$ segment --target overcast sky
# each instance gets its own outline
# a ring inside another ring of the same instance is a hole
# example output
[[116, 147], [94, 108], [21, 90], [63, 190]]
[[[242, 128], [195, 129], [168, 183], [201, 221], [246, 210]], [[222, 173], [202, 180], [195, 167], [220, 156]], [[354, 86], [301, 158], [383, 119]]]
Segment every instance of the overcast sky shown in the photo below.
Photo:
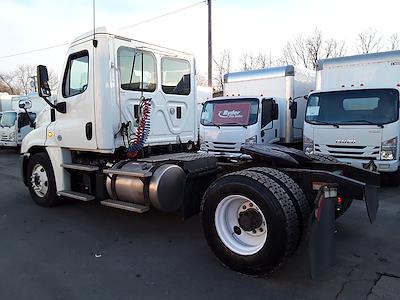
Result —
[[[358, 33], [368, 28], [374, 28], [387, 37], [395, 32], [400, 33], [400, 0], [337, 0], [333, 1], [313, 0], [213, 0], [213, 33], [214, 53], [217, 54], [224, 49], [230, 49], [235, 61], [244, 52], [257, 52], [271, 53], [273, 57], [279, 56], [285, 43], [298, 33], [309, 34], [317, 27], [321, 30], [324, 36], [346, 41], [351, 44]], [[196, 57], [198, 70], [203, 74], [207, 71], [207, 7], [205, 3], [179, 13], [122, 31], [116, 29], [132, 24], [196, 3], [202, 0], [122, 0], [118, 1], [96, 0], [96, 26], [106, 26], [113, 32], [140, 40], [193, 53]], [[0, 0], [0, 30], [1, 36], [0, 57], [29, 50], [70, 42], [77, 36], [92, 29], [92, 0]], [[13, 69], [19, 64], [45, 64], [60, 74], [68, 45], [60, 48], [0, 60], [0, 71], [8, 71]], [[351, 54], [355, 51], [351, 47], [347, 52]]]

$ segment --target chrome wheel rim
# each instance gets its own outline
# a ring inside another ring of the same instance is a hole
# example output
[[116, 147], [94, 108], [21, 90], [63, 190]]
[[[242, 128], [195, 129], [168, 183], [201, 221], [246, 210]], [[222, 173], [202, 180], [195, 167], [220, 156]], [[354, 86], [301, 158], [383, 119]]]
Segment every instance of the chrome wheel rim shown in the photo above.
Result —
[[31, 178], [31, 185], [33, 189], [33, 190], [37, 196], [42, 198], [46, 196], [47, 193], [49, 188], [48, 177], [47, 173], [44, 167], [40, 164], [36, 164], [33, 168]]
[[218, 205], [215, 212], [215, 225], [218, 236], [225, 246], [235, 253], [239, 255], [247, 256], [255, 254], [263, 248], [266, 242], [268, 234], [267, 225], [264, 215], [257, 205], [247, 197], [240, 195], [231, 195], [224, 198]]

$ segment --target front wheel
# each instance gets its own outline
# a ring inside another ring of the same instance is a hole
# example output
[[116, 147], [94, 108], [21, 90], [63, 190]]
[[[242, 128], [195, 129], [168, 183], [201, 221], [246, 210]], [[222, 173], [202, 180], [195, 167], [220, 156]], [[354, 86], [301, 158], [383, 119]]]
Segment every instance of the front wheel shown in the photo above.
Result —
[[27, 170], [27, 178], [29, 191], [32, 198], [38, 205], [46, 207], [54, 206], [60, 203], [60, 198], [56, 195], [56, 190], [54, 172], [49, 158], [46, 153], [38, 153], [33, 155], [30, 159], [28, 163]]
[[302, 221], [295, 208], [293, 195], [283, 188], [282, 183], [270, 176], [249, 170], [237, 172], [226, 175], [213, 183], [204, 195], [201, 210], [201, 218], [204, 234], [209, 246], [222, 263], [234, 270], [249, 275], [264, 275], [272, 272], [296, 250], [302, 229]]

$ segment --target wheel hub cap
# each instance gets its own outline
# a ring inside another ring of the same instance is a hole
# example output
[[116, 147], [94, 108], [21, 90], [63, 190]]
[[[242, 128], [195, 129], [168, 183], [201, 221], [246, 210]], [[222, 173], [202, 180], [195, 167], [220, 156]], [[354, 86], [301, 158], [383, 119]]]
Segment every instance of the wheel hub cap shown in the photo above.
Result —
[[258, 228], [262, 225], [262, 216], [256, 209], [252, 208], [251, 208], [247, 210], [239, 213], [239, 219], [238, 219], [240, 227], [245, 231], [252, 231]]
[[47, 194], [48, 190], [48, 177], [46, 171], [42, 165], [38, 164], [36, 164], [33, 169], [32, 171], [31, 178], [31, 185], [36, 195], [40, 197], [44, 197]]

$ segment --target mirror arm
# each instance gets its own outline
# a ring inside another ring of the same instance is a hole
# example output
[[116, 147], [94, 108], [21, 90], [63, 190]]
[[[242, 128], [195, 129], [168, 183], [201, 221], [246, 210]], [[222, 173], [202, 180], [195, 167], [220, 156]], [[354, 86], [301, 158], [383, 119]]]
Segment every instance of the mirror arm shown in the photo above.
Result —
[[56, 109], [56, 105], [55, 105], [48, 100], [47, 97], [42, 97], [44, 100], [51, 108]]
[[34, 125], [35, 127], [34, 122], [31, 118], [29, 114], [27, 109], [24, 107], [24, 110], [29, 120], [30, 125], [33, 129]]

